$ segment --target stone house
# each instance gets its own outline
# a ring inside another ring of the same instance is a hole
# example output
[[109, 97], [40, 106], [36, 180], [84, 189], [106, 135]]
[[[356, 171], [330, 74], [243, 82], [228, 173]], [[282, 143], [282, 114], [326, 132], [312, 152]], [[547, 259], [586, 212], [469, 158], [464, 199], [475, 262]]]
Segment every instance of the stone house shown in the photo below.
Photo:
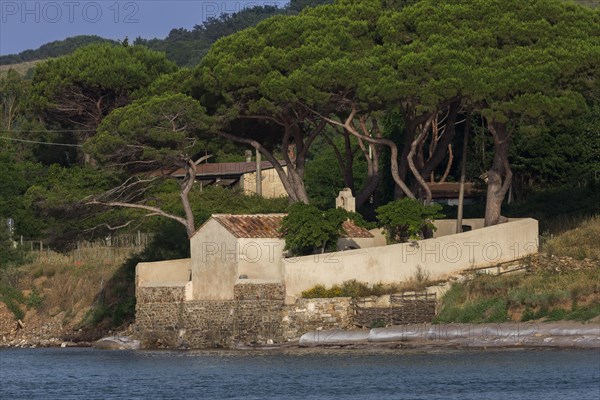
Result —
[[[467, 269], [499, 265], [538, 252], [538, 221], [528, 218], [511, 220], [497, 226], [483, 227], [483, 219], [463, 220], [470, 230], [454, 235], [456, 220], [434, 221], [438, 229], [434, 238], [407, 243], [387, 245], [381, 233], [376, 230], [368, 231], [348, 221], [343, 224], [345, 235], [338, 239], [338, 252], [299, 257], [284, 257], [285, 242], [279, 231], [284, 214], [233, 215], [218, 214], [213, 216], [190, 238], [191, 258], [138, 264], [136, 268], [136, 332], [149, 347], [159, 339], [170, 346], [202, 348], [232, 346], [239, 341], [246, 343], [271, 343], [297, 339], [302, 334], [315, 329], [348, 329], [354, 325], [355, 307], [349, 298], [321, 299], [303, 299], [302, 292], [318, 284], [329, 286], [353, 279], [369, 284], [401, 282], [411, 278], [417, 270], [429, 272], [434, 280], [454, 275]], [[340, 192], [336, 205], [352, 211], [355, 200], [349, 190]], [[421, 319], [403, 320], [405, 324], [427, 321]]]
[[[287, 197], [287, 193], [275, 168], [270, 161], [263, 161], [258, 163], [251, 161], [241, 162], [203, 163], [197, 165], [196, 183], [202, 187], [214, 185], [240, 189], [247, 194], [256, 194], [259, 190], [264, 198], [268, 198]], [[179, 169], [168, 174], [173, 177], [180, 178], [185, 177], [185, 169]], [[284, 161], [279, 161], [283, 168], [287, 173], [287, 168]], [[258, 169], [260, 169], [261, 181], [257, 183]]]
[[[284, 279], [283, 263], [285, 242], [279, 230], [285, 214], [266, 214], [244, 215], [217, 214], [212, 216], [190, 239], [191, 253], [190, 264], [194, 299], [211, 300], [230, 300], [234, 298], [234, 287], [241, 283], [272, 283], [281, 284]], [[354, 249], [372, 247], [376, 245], [376, 238], [372, 233], [350, 221], [344, 221], [343, 226], [344, 233], [338, 241], [338, 250]]]

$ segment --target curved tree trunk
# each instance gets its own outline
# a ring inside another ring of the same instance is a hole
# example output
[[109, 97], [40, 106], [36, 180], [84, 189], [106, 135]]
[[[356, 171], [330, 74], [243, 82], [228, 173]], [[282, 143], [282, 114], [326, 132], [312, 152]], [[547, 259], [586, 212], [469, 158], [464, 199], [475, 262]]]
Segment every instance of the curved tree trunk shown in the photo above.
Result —
[[[356, 137], [365, 141], [371, 144], [384, 145], [390, 148], [391, 173], [396, 185], [400, 187], [406, 196], [414, 199], [415, 197], [403, 180], [400, 177], [398, 173], [398, 152], [396, 144], [392, 140], [381, 138], [374, 138], [369, 136], [367, 131], [362, 135], [354, 125], [354, 120], [357, 115], [357, 111], [356, 106], [353, 105], [352, 110], [344, 122], [337, 121], [333, 119], [324, 116], [315, 111], [313, 111], [325, 121], [335, 126], [341, 126]], [[361, 125], [364, 126], [364, 115], [361, 121]]]
[[486, 200], [485, 221], [485, 226], [490, 226], [495, 225], [501, 222], [501, 207], [512, 180], [512, 172], [508, 160], [508, 154], [510, 139], [510, 135], [507, 128], [507, 123], [492, 122], [488, 122], [488, 127], [494, 139], [494, 158], [490, 169], [488, 173], [487, 196]]
[[410, 169], [414, 177], [417, 181], [425, 194], [425, 198], [424, 200], [425, 204], [430, 204], [432, 199], [432, 193], [425, 180], [421, 175], [421, 172], [417, 168], [414, 163], [414, 159], [417, 149], [420, 144], [425, 138], [428, 132], [431, 125], [433, 119], [428, 119], [422, 126], [418, 136], [411, 144], [410, 150], [407, 158]]
[[379, 172], [379, 147], [374, 144], [369, 144], [369, 149], [366, 148], [363, 142], [360, 138], [357, 138], [361, 149], [367, 161], [367, 182], [363, 189], [355, 195], [356, 199], [356, 205], [357, 209], [363, 206], [375, 191], [377, 188], [381, 179], [381, 176]]

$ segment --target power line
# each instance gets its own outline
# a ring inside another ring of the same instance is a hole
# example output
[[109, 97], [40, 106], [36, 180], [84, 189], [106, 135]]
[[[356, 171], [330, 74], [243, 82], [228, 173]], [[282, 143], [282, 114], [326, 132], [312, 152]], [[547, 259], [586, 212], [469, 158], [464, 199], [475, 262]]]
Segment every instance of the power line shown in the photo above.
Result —
[[5, 133], [15, 132], [20, 133], [27, 133], [31, 132], [38, 133], [47, 133], [45, 132], [53, 133], [74, 132], [95, 132], [95, 130], [93, 129], [56, 129], [30, 130], [29, 129], [23, 130], [18, 130], [12, 129], [14, 130], [7, 131], [5, 130], [0, 132]]
[[74, 144], [58, 143], [50, 142], [46, 142], [29, 140], [13, 138], [2, 136], [0, 136], [0, 140], [1, 139], [12, 141], [13, 141], [36, 144], [49, 145], [55, 146], [76, 147], [83, 147], [82, 145]]

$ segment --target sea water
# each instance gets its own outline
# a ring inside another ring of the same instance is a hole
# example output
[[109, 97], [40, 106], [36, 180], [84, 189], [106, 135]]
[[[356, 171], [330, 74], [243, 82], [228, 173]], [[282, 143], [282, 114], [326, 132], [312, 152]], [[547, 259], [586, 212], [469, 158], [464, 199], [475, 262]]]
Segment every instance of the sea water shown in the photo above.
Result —
[[54, 348], [50, 349], [0, 349], [0, 399], [282, 399], [461, 399], [545, 399], [600, 400], [600, 352], [596, 350], [493, 350], [428, 351], [382, 350], [312, 350], [226, 351], [106, 351], [78, 348]]

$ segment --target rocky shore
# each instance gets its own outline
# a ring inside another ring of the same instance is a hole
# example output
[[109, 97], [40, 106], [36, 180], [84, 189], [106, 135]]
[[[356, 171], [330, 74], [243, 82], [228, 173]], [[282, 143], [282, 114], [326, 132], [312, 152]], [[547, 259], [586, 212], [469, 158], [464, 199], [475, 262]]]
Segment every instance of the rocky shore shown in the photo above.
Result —
[[51, 347], [90, 347], [94, 341], [98, 338], [96, 332], [87, 332], [77, 328], [75, 321], [78, 319], [74, 318], [67, 323], [64, 313], [59, 313], [52, 317], [35, 315], [29, 316], [25, 321], [15, 320], [14, 316], [8, 309], [4, 303], [0, 301], [0, 348], [28, 348]]

